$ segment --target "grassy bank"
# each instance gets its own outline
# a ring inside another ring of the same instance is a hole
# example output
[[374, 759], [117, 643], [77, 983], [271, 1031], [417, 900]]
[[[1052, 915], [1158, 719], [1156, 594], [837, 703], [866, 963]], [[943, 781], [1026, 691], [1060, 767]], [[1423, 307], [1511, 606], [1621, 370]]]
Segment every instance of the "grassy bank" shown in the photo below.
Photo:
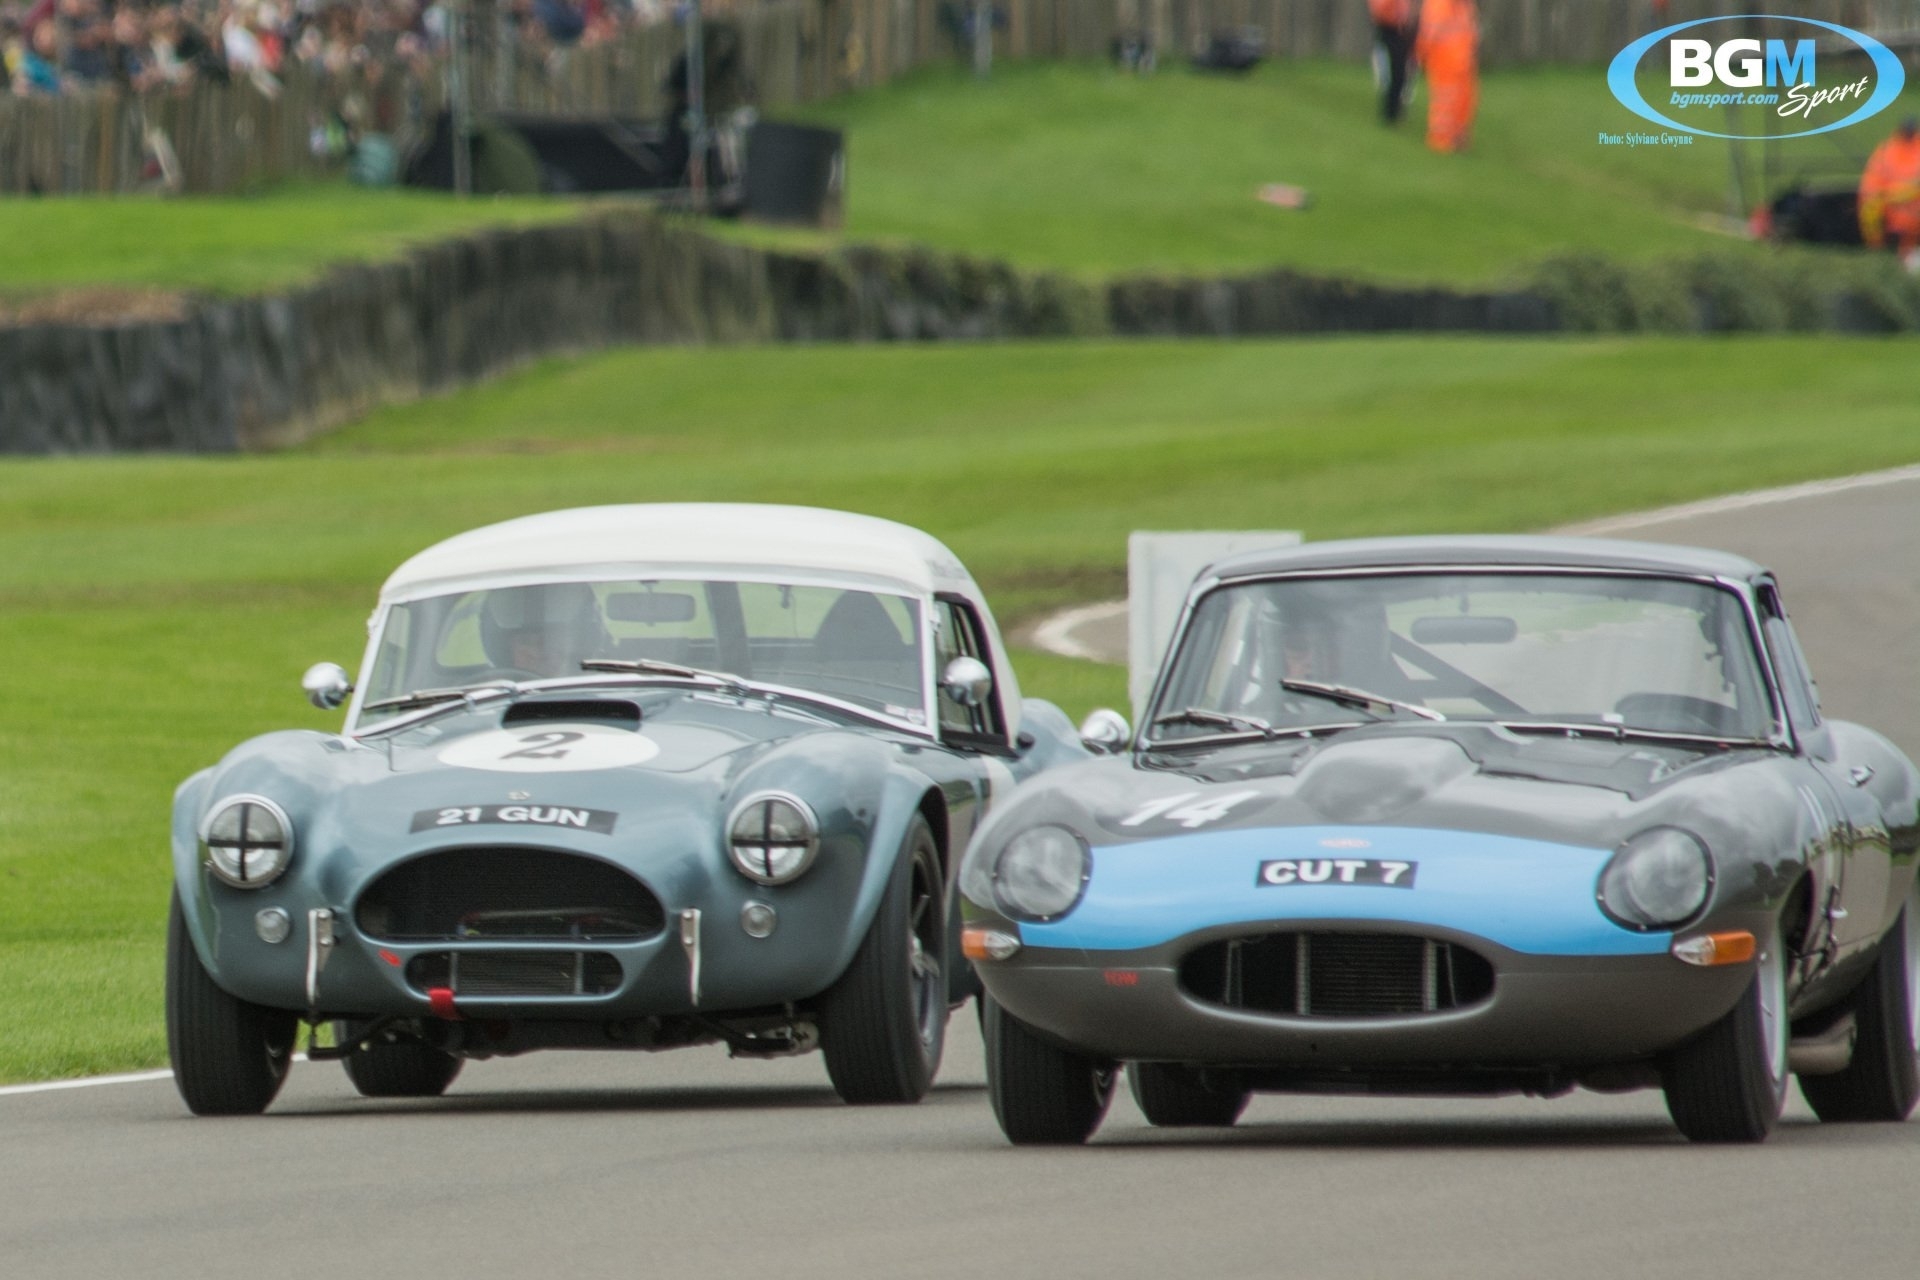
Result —
[[388, 260], [410, 245], [498, 225], [516, 225], [577, 216], [578, 204], [537, 198], [488, 198], [462, 202], [444, 194], [404, 190], [371, 191], [342, 184], [295, 186], [255, 196], [158, 199], [135, 197], [59, 197], [0, 200], [0, 296], [19, 296], [71, 288], [203, 291], [236, 295], [283, 289], [313, 278], [334, 262]]
[[[1599, 132], [1647, 128], [1611, 98], [1598, 68], [1540, 67], [1488, 74], [1472, 152], [1437, 156], [1423, 146], [1421, 101], [1397, 131], [1379, 125], [1368, 71], [1358, 63], [1268, 62], [1246, 77], [1205, 76], [1177, 67], [1140, 79], [1094, 63], [997, 66], [990, 83], [946, 67], [810, 109], [807, 118], [848, 131], [847, 238], [912, 242], [1090, 275], [1157, 270], [1220, 273], [1277, 265], [1378, 280], [1477, 283], [1503, 279], [1550, 254], [1595, 251], [1630, 260], [1689, 256], [1712, 250], [1760, 252], [1730, 233], [1728, 144], [1703, 137], [1686, 147], [1601, 146]], [[1780, 143], [1773, 154], [1777, 185], [1810, 165], [1853, 169], [1884, 131], [1876, 122], [1842, 136]], [[1254, 199], [1263, 183], [1305, 186], [1315, 200], [1305, 212], [1279, 210]], [[1757, 151], [1747, 156], [1749, 197], [1757, 198]]]
[[[164, 1060], [160, 976], [168, 868], [165, 822], [172, 786], [247, 735], [278, 727], [338, 723], [305, 707], [296, 680], [311, 660], [356, 661], [376, 586], [398, 561], [431, 541], [476, 524], [542, 509], [625, 500], [749, 499], [841, 506], [914, 522], [945, 538], [980, 576], [1004, 620], [1122, 590], [1125, 534], [1134, 528], [1289, 527], [1316, 538], [1385, 532], [1522, 529], [1708, 494], [1919, 461], [1905, 363], [1890, 343], [1815, 340], [1506, 342], [1366, 339], [1325, 342], [639, 351], [546, 365], [492, 387], [390, 411], [300, 452], [260, 457], [52, 459], [0, 462], [0, 668], [10, 672], [0, 732], [0, 974], [0, 1081], [149, 1066]], [[1019, 654], [1024, 683], [1076, 712], [1125, 698], [1119, 671]]]

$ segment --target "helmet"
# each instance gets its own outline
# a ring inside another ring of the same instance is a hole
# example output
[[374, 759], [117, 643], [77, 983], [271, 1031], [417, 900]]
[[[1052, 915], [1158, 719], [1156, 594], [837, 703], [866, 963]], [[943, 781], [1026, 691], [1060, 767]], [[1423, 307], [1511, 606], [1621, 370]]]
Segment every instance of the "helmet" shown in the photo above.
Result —
[[581, 582], [495, 589], [487, 594], [479, 612], [480, 640], [488, 662], [496, 668], [529, 672], [541, 676], [573, 674], [580, 661], [601, 651], [605, 639], [599, 609], [591, 587]]

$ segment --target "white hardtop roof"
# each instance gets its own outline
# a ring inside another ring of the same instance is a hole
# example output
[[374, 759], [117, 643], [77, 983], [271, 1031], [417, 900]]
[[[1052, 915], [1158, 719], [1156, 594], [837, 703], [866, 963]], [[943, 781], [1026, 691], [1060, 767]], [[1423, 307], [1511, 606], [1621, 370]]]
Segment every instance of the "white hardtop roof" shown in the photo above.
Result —
[[514, 519], [463, 533], [419, 552], [394, 570], [382, 588], [381, 604], [437, 595], [485, 584], [628, 577], [640, 571], [661, 576], [789, 577], [796, 575], [858, 581], [921, 596], [950, 591], [978, 601], [980, 592], [963, 566], [941, 542], [922, 531], [882, 518], [808, 507], [753, 504], [681, 503], [615, 505], [564, 510]]

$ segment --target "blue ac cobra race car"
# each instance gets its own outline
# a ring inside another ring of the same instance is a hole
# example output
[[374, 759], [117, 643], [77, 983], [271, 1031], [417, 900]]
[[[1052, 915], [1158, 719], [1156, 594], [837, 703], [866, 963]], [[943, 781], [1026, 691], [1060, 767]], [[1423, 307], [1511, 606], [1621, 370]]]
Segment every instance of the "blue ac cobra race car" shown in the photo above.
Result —
[[923, 1096], [940, 1061], [949, 1009], [973, 991], [949, 891], [952, 867], [983, 814], [1023, 776], [1089, 755], [1057, 707], [1021, 698], [990, 610], [964, 567], [933, 537], [881, 519], [794, 507], [665, 503], [549, 513], [478, 529], [422, 551], [394, 572], [380, 594], [358, 688], [332, 663], [308, 671], [307, 693], [321, 707], [348, 706], [342, 732], [284, 731], [252, 739], [181, 784], [171, 820], [174, 889], [166, 983], [169, 1045], [179, 1092], [194, 1113], [259, 1113], [281, 1088], [301, 1021], [335, 1031], [309, 1055], [340, 1058], [362, 1094], [427, 1097], [444, 1091], [466, 1059], [552, 1048], [651, 1049], [724, 1042], [737, 1054], [771, 1056], [821, 1049], [835, 1090], [849, 1102], [908, 1102]]
[[1772, 576], [1730, 554], [1622, 542], [1536, 538], [1420, 538], [1328, 543], [1219, 562], [1194, 585], [1138, 735], [1114, 756], [1057, 770], [1022, 787], [980, 830], [961, 867], [965, 949], [982, 974], [990, 1093], [1002, 1129], [1014, 1143], [1082, 1143], [1096, 1130], [1122, 1067], [1146, 1119], [1157, 1125], [1231, 1125], [1255, 1091], [1485, 1095], [1662, 1087], [1677, 1128], [1696, 1141], [1758, 1141], [1774, 1126], [1793, 1075], [1823, 1120], [1903, 1120], [1920, 1096], [1920, 897], [1915, 897], [1920, 777], [1902, 752], [1870, 729], [1825, 719]]

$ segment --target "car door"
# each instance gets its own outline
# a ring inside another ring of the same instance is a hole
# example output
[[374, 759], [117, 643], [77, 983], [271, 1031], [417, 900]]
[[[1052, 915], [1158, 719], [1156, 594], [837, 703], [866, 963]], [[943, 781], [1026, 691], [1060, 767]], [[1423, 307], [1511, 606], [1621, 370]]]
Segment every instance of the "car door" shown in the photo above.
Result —
[[1892, 867], [1890, 845], [1878, 802], [1862, 786], [1871, 776], [1837, 757], [1833, 735], [1821, 717], [1817, 692], [1795, 634], [1771, 582], [1758, 592], [1767, 647], [1794, 735], [1813, 779], [1803, 794], [1826, 828], [1822, 857], [1834, 864], [1823, 907], [1832, 959], [1841, 962], [1877, 941], [1887, 924], [1885, 916]]

